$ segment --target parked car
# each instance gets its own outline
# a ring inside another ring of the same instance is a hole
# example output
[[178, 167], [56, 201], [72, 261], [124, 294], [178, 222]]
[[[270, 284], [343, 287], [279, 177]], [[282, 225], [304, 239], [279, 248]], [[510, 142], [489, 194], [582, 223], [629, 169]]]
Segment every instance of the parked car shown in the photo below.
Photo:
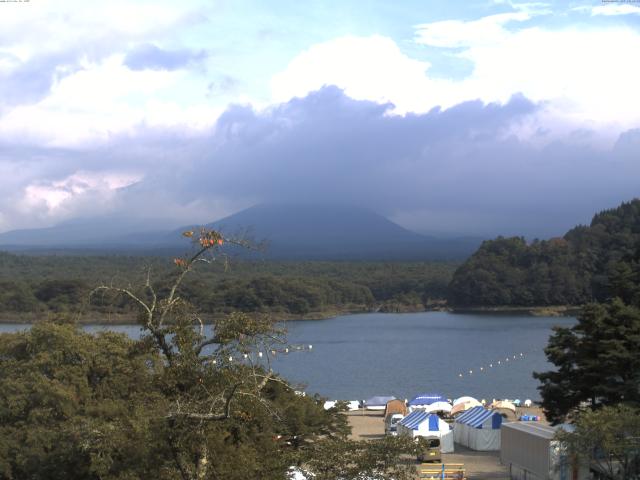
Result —
[[420, 462], [424, 462], [441, 461], [441, 448], [440, 439], [437, 437], [417, 437], [418, 441], [419, 452], [416, 459]]

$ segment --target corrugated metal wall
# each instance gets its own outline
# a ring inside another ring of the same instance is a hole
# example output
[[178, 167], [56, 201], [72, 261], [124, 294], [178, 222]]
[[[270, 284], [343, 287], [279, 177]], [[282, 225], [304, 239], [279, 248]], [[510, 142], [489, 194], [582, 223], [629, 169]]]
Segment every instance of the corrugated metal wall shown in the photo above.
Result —
[[550, 468], [550, 440], [515, 428], [510, 428], [503, 424], [501, 431], [501, 452], [500, 457], [503, 464], [511, 469], [513, 479], [541, 480], [545, 480], [549, 478]]

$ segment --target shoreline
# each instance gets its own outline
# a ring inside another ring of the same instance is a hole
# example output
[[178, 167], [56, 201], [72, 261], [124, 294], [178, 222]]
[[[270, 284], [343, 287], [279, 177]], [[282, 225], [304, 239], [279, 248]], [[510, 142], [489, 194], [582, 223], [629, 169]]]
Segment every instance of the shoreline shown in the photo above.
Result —
[[[267, 315], [277, 322], [298, 321], [314, 321], [332, 319], [341, 316], [372, 313], [381, 313], [385, 314], [398, 313], [448, 312], [455, 314], [483, 314], [504, 315], [513, 314], [534, 317], [571, 317], [579, 314], [581, 307], [562, 305], [558, 306], [516, 307], [507, 306], [503, 307], [451, 307], [441, 304], [424, 307], [413, 305], [400, 306], [396, 304], [392, 310], [385, 303], [372, 308], [353, 305], [342, 308], [336, 308], [319, 311], [309, 312], [303, 315], [283, 312], [245, 312], [250, 316]], [[64, 319], [82, 325], [94, 324], [115, 325], [126, 325], [137, 324], [137, 314], [131, 313], [107, 313], [95, 312], [82, 314], [46, 312], [40, 314], [31, 312], [22, 314], [13, 312], [0, 313], [0, 324], [31, 324], [49, 320]], [[226, 315], [225, 313], [202, 315], [205, 319], [209, 320]]]
[[479, 314], [520, 314], [535, 317], [543, 316], [552, 317], [574, 317], [578, 315], [582, 309], [583, 306], [559, 305], [553, 306], [498, 306], [492, 307], [480, 306], [458, 307], [451, 307], [447, 310], [455, 314], [466, 314], [470, 313]]

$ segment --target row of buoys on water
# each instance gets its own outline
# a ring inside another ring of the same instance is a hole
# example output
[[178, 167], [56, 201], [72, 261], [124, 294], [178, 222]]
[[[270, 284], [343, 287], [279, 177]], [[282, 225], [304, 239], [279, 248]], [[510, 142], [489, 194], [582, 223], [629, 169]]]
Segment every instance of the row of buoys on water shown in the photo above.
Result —
[[[291, 352], [300, 351], [309, 351], [313, 349], [313, 345], [309, 344], [310, 345], [295, 345], [278, 350], [274, 349], [270, 350], [269, 352], [272, 356], [276, 356], [278, 354], [287, 354]], [[225, 360], [230, 363], [236, 361], [249, 360], [251, 355], [250, 353], [245, 353], [240, 356], [229, 356], [221, 360], [224, 362]], [[259, 351], [255, 353], [256, 359], [261, 359], [264, 357], [266, 352]], [[219, 363], [220, 359], [214, 359], [210, 362], [215, 365]]]
[[507, 357], [503, 360], [501, 359], [496, 362], [488, 364], [489, 367], [481, 366], [475, 370], [471, 369], [466, 373], [459, 373], [457, 377], [462, 378], [466, 375], [465, 374], [469, 376], [473, 375], [475, 371], [475, 373], [481, 373], [486, 371], [490, 368], [497, 367], [506, 364], [511, 360], [512, 361], [524, 358], [524, 353], [514, 354], [512, 357]]

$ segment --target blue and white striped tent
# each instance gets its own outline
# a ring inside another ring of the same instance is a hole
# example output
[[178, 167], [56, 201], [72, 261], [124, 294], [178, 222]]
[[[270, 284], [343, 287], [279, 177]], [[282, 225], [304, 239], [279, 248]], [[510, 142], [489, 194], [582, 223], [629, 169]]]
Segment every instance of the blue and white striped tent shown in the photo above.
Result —
[[477, 406], [463, 413], [456, 418], [454, 428], [454, 441], [477, 451], [487, 451], [500, 450], [500, 430], [502, 423], [502, 416], [496, 411], [488, 410], [481, 406]]
[[435, 437], [440, 438], [441, 446], [442, 453], [450, 453], [454, 451], [453, 433], [450, 428], [450, 426], [435, 414], [431, 414], [421, 410], [415, 410], [399, 422], [397, 429], [398, 435], [405, 435], [413, 437]]
[[419, 395], [418, 395], [413, 398], [408, 402], [408, 406], [413, 407], [417, 407], [429, 405], [436, 402], [440, 401], [444, 401], [446, 400], [444, 396], [440, 394], [434, 393], [424, 393]]

